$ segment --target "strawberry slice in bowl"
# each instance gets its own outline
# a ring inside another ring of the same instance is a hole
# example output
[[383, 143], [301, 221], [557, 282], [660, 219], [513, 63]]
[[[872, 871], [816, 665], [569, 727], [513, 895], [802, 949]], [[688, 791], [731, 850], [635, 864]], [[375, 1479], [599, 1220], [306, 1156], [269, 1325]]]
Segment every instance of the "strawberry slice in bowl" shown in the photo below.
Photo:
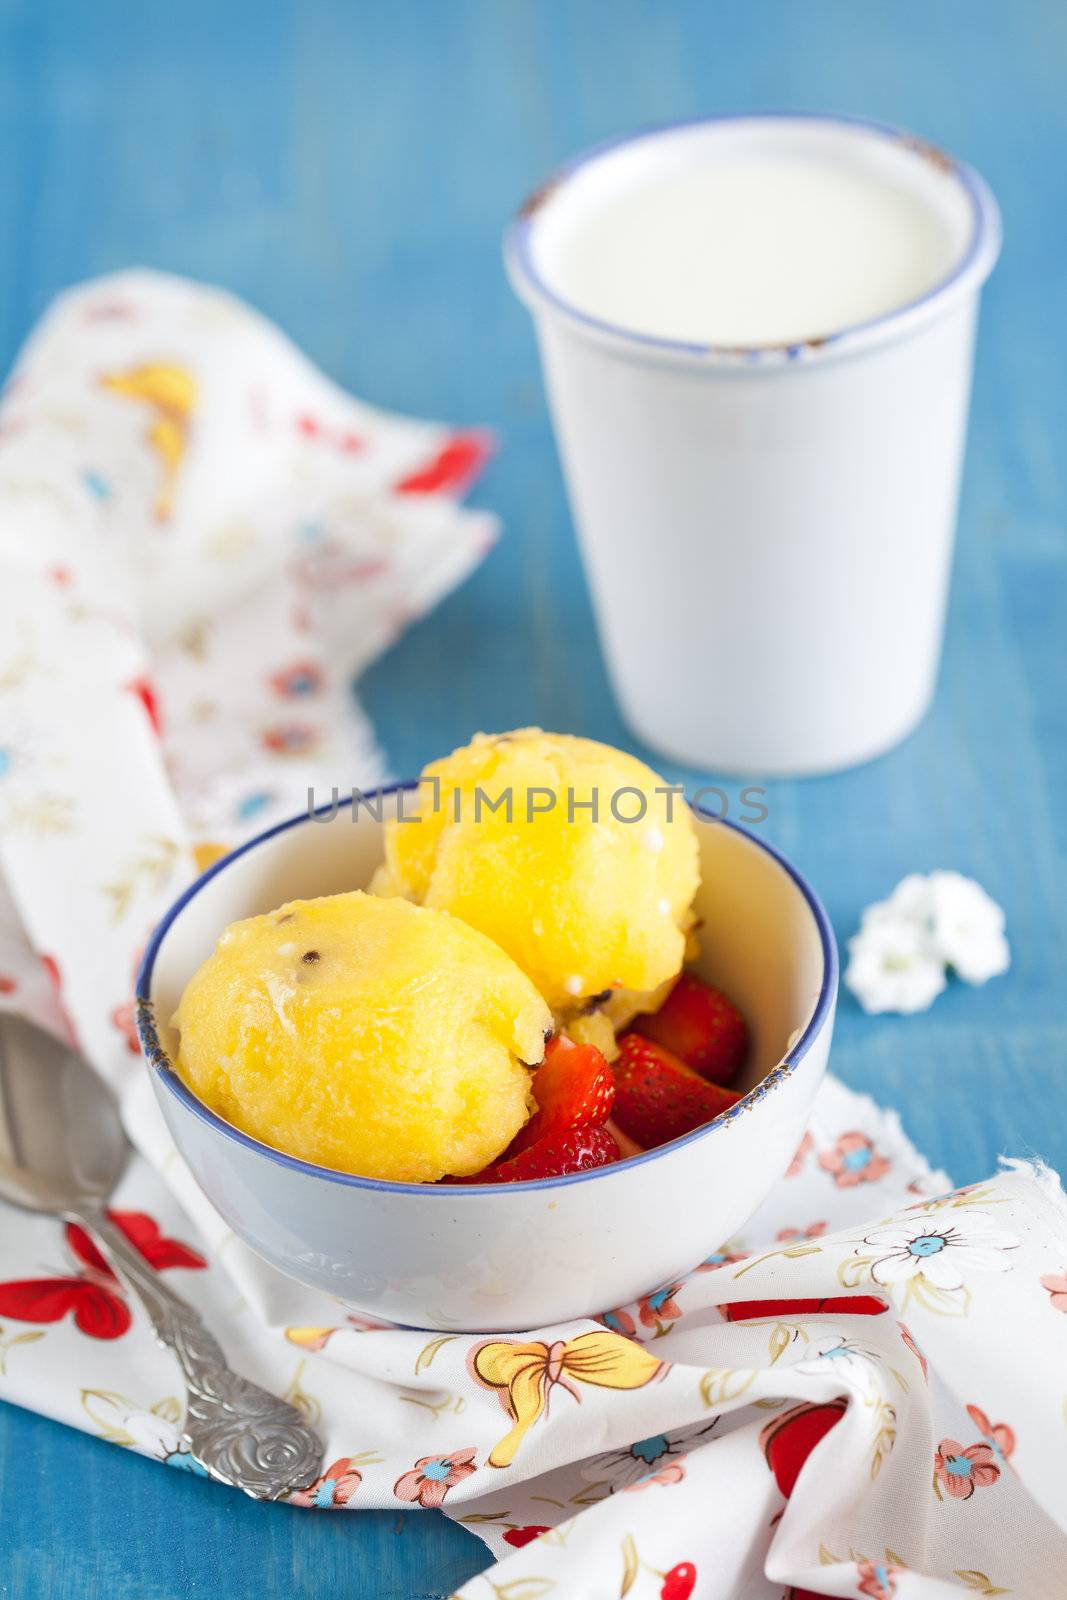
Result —
[[544, 1059], [534, 1075], [531, 1088], [538, 1109], [512, 1142], [507, 1155], [516, 1155], [547, 1135], [555, 1135], [565, 1130], [602, 1125], [610, 1115], [615, 1095], [614, 1079], [607, 1060], [594, 1045], [577, 1043], [561, 1032], [547, 1043]]
[[638, 1033], [629, 1032], [620, 1039], [620, 1056], [614, 1064], [615, 1092], [612, 1120], [625, 1136], [646, 1149], [657, 1148], [701, 1127], [738, 1102], [741, 1094], [708, 1081], [660, 1045]]
[[682, 972], [659, 1010], [636, 1017], [632, 1025], [635, 1031], [654, 1041], [713, 1084], [728, 1085], [735, 1080], [745, 1063], [749, 1050], [748, 1028], [739, 1010], [724, 993], [687, 972]]
[[577, 1043], [562, 1033], [549, 1040], [543, 1061], [534, 1074], [531, 1089], [538, 1108], [501, 1157], [477, 1174], [445, 1181], [465, 1183], [509, 1183], [565, 1175], [599, 1167], [618, 1160], [622, 1152], [615, 1138], [604, 1126], [611, 1112], [616, 1093], [613, 1073], [602, 1053], [592, 1045]]
[[605, 1166], [620, 1159], [620, 1147], [606, 1128], [597, 1125], [559, 1130], [545, 1135], [514, 1155], [509, 1155], [477, 1174], [448, 1182], [496, 1184], [528, 1181], [571, 1174]]

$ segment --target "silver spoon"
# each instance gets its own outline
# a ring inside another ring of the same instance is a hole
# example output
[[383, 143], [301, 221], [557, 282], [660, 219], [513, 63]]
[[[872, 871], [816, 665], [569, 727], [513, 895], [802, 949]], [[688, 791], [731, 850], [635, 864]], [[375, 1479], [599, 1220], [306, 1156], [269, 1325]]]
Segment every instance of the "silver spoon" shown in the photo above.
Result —
[[187, 1408], [182, 1442], [211, 1476], [259, 1499], [277, 1499], [312, 1482], [321, 1472], [324, 1445], [295, 1408], [234, 1372], [195, 1309], [164, 1283], [106, 1214], [106, 1202], [126, 1165], [130, 1150], [113, 1096], [89, 1065], [71, 1049], [21, 1018], [0, 1014], [0, 1200], [80, 1224], [99, 1243], [118, 1275], [144, 1308], [159, 1342], [176, 1356], [186, 1380]]

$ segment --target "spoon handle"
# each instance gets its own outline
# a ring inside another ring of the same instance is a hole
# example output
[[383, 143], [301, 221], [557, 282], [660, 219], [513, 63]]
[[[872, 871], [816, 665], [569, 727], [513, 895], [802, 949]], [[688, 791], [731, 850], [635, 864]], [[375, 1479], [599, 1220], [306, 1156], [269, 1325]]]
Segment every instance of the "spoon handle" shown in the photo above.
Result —
[[83, 1210], [76, 1218], [104, 1248], [113, 1266], [144, 1307], [159, 1343], [176, 1355], [187, 1382], [187, 1408], [183, 1439], [194, 1459], [212, 1476], [258, 1499], [274, 1500], [311, 1483], [321, 1471], [324, 1445], [296, 1408], [233, 1371], [220, 1346], [193, 1307], [167, 1286], [101, 1209]]

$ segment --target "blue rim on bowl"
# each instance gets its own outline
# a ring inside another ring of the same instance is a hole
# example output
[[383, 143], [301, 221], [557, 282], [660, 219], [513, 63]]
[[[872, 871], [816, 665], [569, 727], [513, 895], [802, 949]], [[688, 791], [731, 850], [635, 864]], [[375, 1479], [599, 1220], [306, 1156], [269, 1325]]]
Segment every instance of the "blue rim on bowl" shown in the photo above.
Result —
[[[996, 200], [982, 177], [971, 167], [896, 125], [858, 116], [804, 111], [767, 111], [734, 113], [662, 123], [596, 144], [563, 164], [525, 200], [505, 232], [505, 263], [517, 294], [527, 301], [544, 303], [594, 339], [682, 362], [746, 370], [837, 355], [890, 338], [936, 311], [936, 302], [984, 282], [996, 262], [1001, 242], [1001, 219]], [[555, 292], [545, 281], [534, 263], [531, 239], [537, 216], [553, 194], [582, 168], [612, 152], [643, 141], [690, 130], [747, 122], [766, 124], [794, 122], [817, 123], [863, 131], [895, 143], [954, 177], [972, 203], [973, 229], [968, 248], [946, 276], [919, 297], [874, 318], [795, 343], [733, 346], [691, 342], [641, 333], [586, 313]]]
[[[453, 1197], [507, 1190], [542, 1190], [588, 1181], [615, 1173], [619, 1168], [657, 1160], [671, 1150], [709, 1136], [762, 1099], [795, 1069], [819, 1034], [836, 994], [838, 982], [838, 952], [829, 919], [820, 899], [802, 874], [776, 849], [746, 829], [698, 805], [692, 808], [699, 817], [737, 832], [771, 857], [797, 885], [811, 912], [819, 934], [823, 960], [822, 984], [811, 1018], [793, 1048], [741, 1100], [708, 1123], [671, 1143], [602, 1167], [567, 1175], [504, 1185], [494, 1184], [445, 1185], [402, 1183], [364, 1177], [305, 1161], [259, 1141], [226, 1121], [196, 1097], [179, 1076], [158, 1036], [151, 993], [152, 977], [160, 948], [172, 924], [201, 889], [235, 860], [278, 835], [335, 809], [331, 803], [282, 821], [249, 840], [209, 867], [178, 897], [157, 926], [147, 946], [137, 978], [136, 1003], [138, 1032], [148, 1067], [175, 1098], [202, 1121], [231, 1140], [279, 1164], [310, 1176], [347, 1186], [388, 1193], [441, 1194]], [[367, 803], [418, 787], [414, 782], [384, 787], [363, 797]], [[338, 808], [353, 804], [351, 797], [337, 801]]]

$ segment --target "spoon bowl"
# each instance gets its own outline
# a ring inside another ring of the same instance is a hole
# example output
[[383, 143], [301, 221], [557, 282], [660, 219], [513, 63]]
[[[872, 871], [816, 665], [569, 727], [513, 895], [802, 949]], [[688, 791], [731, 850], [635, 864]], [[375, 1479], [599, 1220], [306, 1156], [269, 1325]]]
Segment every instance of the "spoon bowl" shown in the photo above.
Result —
[[17, 1016], [0, 1017], [0, 1197], [27, 1210], [63, 1215], [106, 1201], [125, 1169], [130, 1149], [123, 1131], [115, 1098], [87, 1062], [65, 1043]]

